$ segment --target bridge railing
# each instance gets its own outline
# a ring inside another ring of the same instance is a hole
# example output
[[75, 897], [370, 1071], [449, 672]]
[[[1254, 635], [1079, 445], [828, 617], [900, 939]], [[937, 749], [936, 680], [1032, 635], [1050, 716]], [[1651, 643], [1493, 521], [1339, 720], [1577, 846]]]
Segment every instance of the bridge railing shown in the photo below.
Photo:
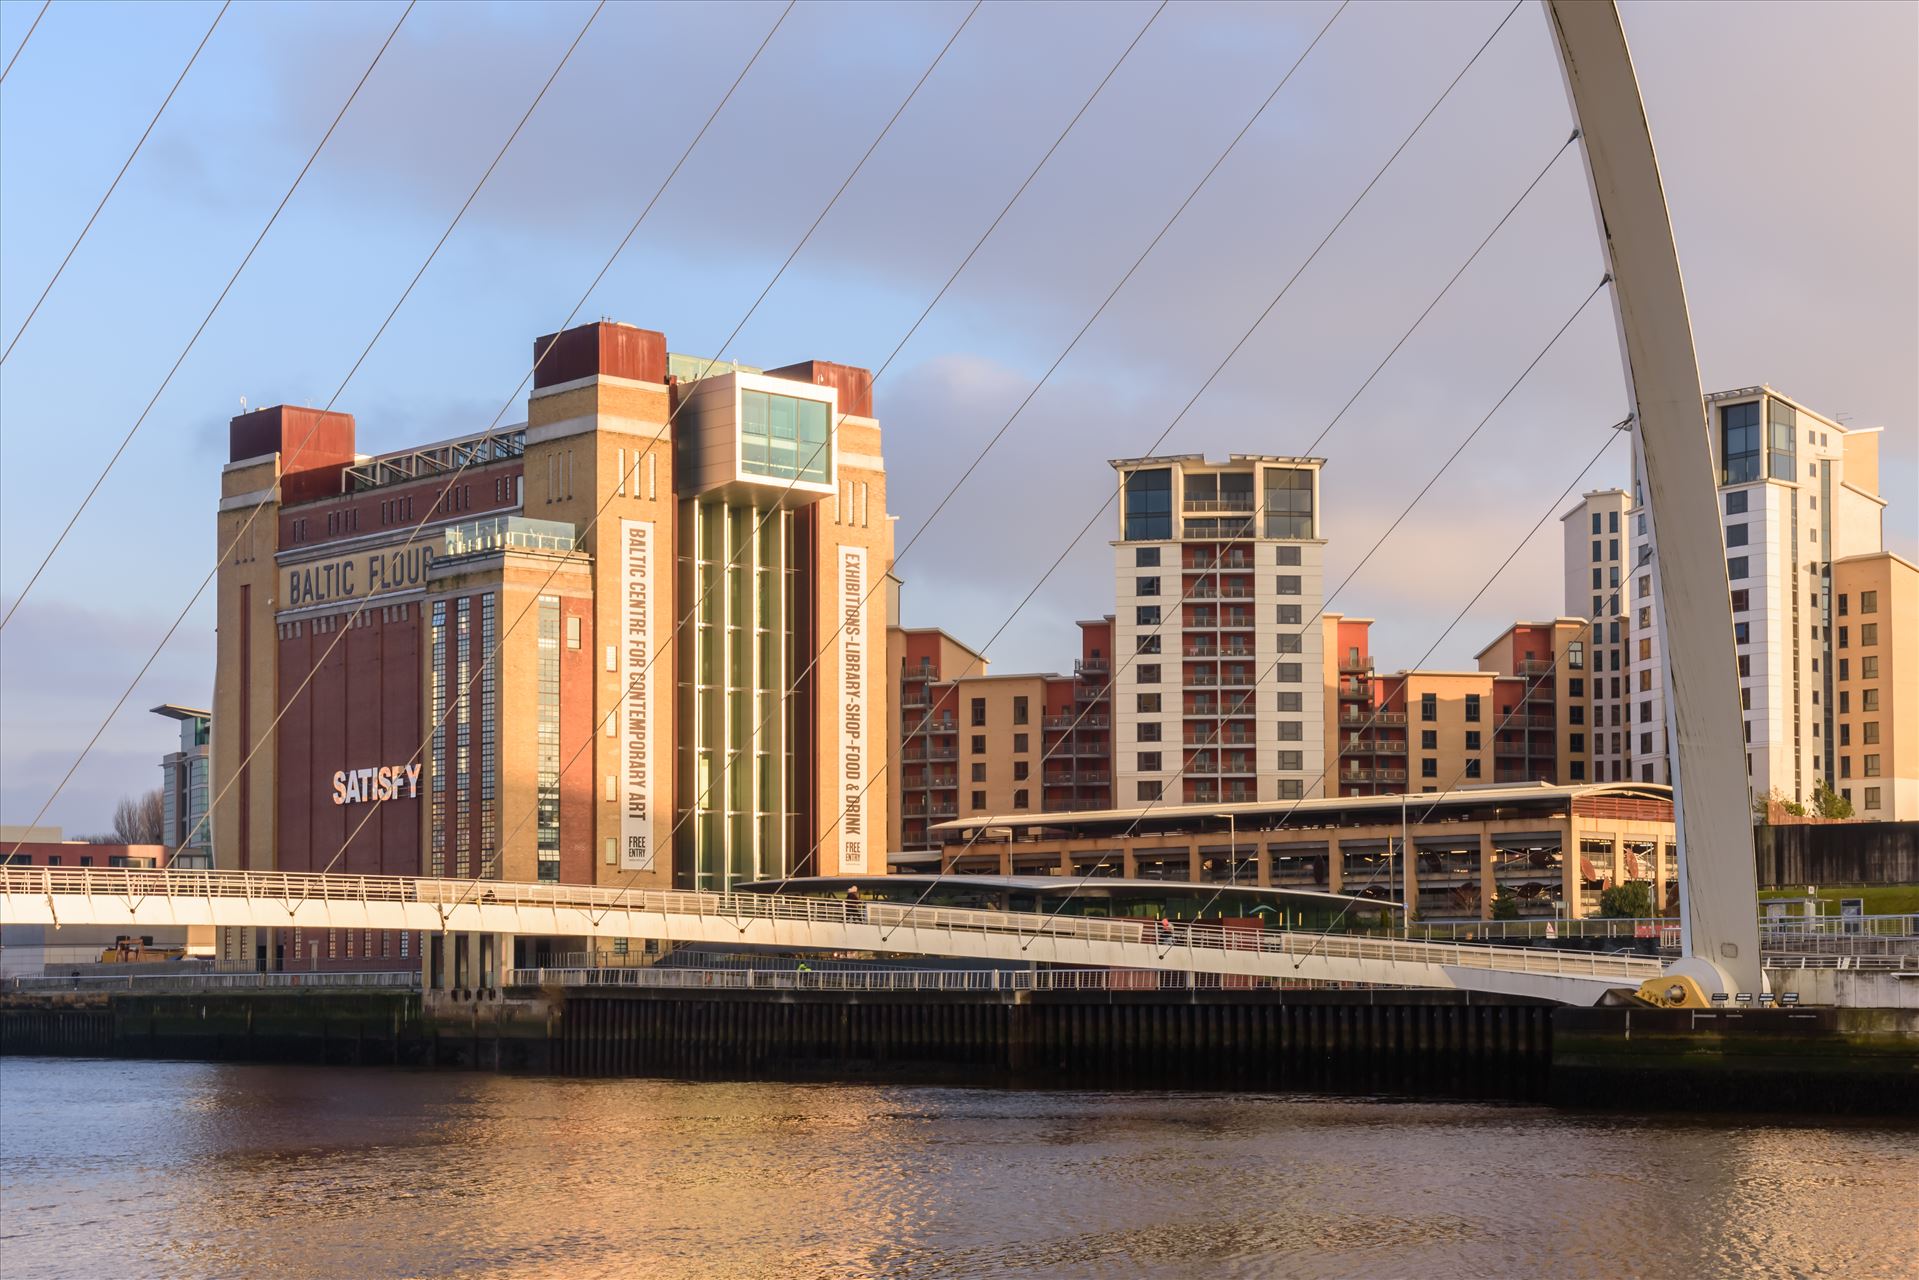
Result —
[[[747, 968], [610, 969], [585, 967], [545, 967], [508, 970], [502, 985], [681, 990], [789, 990], [958, 992], [1061, 991], [1147, 991], [1161, 989], [1321, 989], [1358, 986], [1362, 984], [1175, 971], [1116, 968], [996, 969], [839, 969], [835, 970]], [[1380, 984], [1367, 983], [1365, 989], [1380, 989]]]
[[[1474, 943], [1424, 942], [1354, 935], [1262, 931], [1207, 923], [1182, 923], [1163, 933], [1154, 921], [862, 902], [799, 896], [647, 889], [623, 890], [564, 884], [269, 872], [0, 867], [0, 894], [25, 897], [198, 900], [240, 899], [284, 906], [290, 919], [301, 902], [421, 905], [431, 907], [443, 928], [460, 930], [462, 909], [489, 907], [576, 912], [603, 919], [607, 914], [660, 917], [668, 938], [673, 918], [731, 923], [743, 938], [755, 920], [877, 928], [880, 937], [841, 938], [866, 950], [877, 940], [903, 952], [914, 951], [923, 934], [1011, 937], [1024, 953], [1041, 941], [1068, 940], [1152, 947], [1163, 967], [1177, 967], [1200, 952], [1254, 952], [1293, 960], [1296, 968], [1313, 959], [1346, 959], [1591, 979], [1633, 984], [1660, 973], [1659, 962], [1649, 958], [1546, 949], [1496, 947]], [[578, 921], [554, 920], [554, 933], [575, 931]]]
[[243, 989], [341, 988], [415, 989], [420, 986], [422, 974], [417, 970], [399, 971], [271, 972], [250, 971], [227, 973], [187, 972], [172, 974], [89, 974], [68, 976], [14, 977], [0, 981], [0, 990], [22, 992], [47, 991], [71, 991], [90, 992], [113, 991], [156, 992]]

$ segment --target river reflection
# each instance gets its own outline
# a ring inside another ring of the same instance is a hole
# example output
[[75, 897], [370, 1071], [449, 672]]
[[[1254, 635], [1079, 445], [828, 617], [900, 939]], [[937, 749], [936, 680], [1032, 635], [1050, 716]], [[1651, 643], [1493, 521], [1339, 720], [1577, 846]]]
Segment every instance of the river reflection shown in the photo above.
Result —
[[1907, 1127], [1588, 1117], [1528, 1107], [1238, 1094], [990, 1091], [887, 1086], [591, 1080], [201, 1064], [0, 1058], [0, 1277], [423, 1276], [725, 1278], [900, 1277], [1491, 1277], [1910, 1276], [1919, 1273], [1919, 1132]]

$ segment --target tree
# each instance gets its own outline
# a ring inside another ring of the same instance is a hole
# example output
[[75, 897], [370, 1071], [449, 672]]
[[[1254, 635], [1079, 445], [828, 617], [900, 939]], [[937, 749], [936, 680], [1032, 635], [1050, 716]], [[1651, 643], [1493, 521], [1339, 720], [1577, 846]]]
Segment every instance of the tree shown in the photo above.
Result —
[[1802, 817], [1806, 815], [1806, 808], [1802, 803], [1789, 798], [1776, 787], [1764, 795], [1755, 795], [1753, 805], [1755, 820], [1762, 824], [1768, 823], [1774, 806], [1785, 814]]
[[1819, 818], [1832, 820], [1852, 818], [1854, 814], [1853, 806], [1849, 800], [1835, 792], [1822, 779], [1816, 785], [1814, 797], [1814, 811]]
[[1645, 919], [1654, 916], [1651, 888], [1648, 882], [1633, 880], [1605, 889], [1601, 894], [1599, 914], [1603, 917], [1627, 919]]
[[1517, 920], [1520, 916], [1519, 904], [1516, 896], [1510, 886], [1500, 885], [1496, 890], [1492, 904], [1492, 919], [1502, 921]]
[[161, 790], [157, 788], [142, 794], [123, 798], [115, 807], [113, 818], [113, 842], [129, 844], [163, 844], [165, 839], [164, 804]]

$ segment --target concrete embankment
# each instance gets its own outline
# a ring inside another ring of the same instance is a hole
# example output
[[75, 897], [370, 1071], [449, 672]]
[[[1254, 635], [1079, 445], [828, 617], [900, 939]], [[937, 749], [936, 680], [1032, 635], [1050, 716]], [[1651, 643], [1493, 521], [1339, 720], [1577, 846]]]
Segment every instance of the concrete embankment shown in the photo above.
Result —
[[0, 1052], [492, 1069], [611, 1076], [637, 1075], [809, 1079], [884, 1078], [986, 1084], [1308, 1089], [1524, 1099], [1593, 1108], [1795, 1110], [1831, 1113], [1919, 1113], [1919, 1011], [1810, 1009], [1691, 1012], [1628, 1008], [1572, 1009], [1510, 999], [1442, 992], [1208, 991], [895, 992], [522, 988], [471, 1000], [401, 991], [223, 991], [215, 993], [14, 993], [0, 996]]

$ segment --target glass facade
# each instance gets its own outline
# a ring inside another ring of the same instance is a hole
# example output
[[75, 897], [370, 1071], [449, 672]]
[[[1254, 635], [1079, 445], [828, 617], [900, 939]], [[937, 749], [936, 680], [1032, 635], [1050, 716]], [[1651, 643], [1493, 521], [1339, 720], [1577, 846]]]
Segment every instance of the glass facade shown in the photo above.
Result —
[[446, 874], [447, 824], [448, 737], [446, 708], [447, 688], [447, 601], [441, 600], [433, 603], [431, 611], [431, 694], [432, 716], [430, 801], [429, 876], [442, 877]]
[[829, 442], [829, 406], [824, 402], [744, 389], [740, 394], [739, 430], [742, 474], [820, 484], [832, 483], [832, 453]]
[[1153, 469], [1130, 472], [1125, 479], [1124, 539], [1129, 541], [1148, 540], [1163, 540], [1172, 538], [1171, 469]]
[[1770, 474], [1773, 479], [1790, 481], [1798, 479], [1796, 456], [1797, 414], [1793, 407], [1776, 399], [1768, 400], [1768, 447]]
[[1720, 408], [1721, 484], [1740, 484], [1762, 479], [1759, 402], [1736, 404]]
[[791, 777], [792, 705], [784, 696], [796, 643], [792, 624], [795, 583], [792, 567], [793, 514], [711, 497], [683, 503], [678, 571], [681, 596], [694, 628], [694, 643], [679, 648], [676, 790], [684, 818], [675, 833], [676, 880], [689, 888], [722, 891], [739, 882], [785, 875], [795, 840], [786, 780]]
[[1313, 471], [1305, 468], [1267, 467], [1265, 471], [1266, 536], [1270, 538], [1308, 539], [1313, 537]]

